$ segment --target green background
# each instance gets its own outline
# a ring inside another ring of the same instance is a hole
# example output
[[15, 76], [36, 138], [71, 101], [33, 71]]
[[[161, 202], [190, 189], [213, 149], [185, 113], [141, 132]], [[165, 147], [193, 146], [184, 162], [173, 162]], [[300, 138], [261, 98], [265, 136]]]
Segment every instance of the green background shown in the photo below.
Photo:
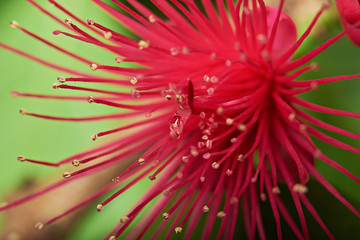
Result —
[[[53, 90], [51, 86], [62, 73], [54, 71], [11, 53], [0, 49], [1, 96], [0, 153], [0, 197], [21, 186], [30, 179], [39, 178], [42, 182], [55, 175], [59, 180], [66, 167], [59, 170], [15, 161], [18, 154], [31, 158], [55, 162], [75, 153], [88, 149], [97, 144], [90, 140], [90, 134], [115, 127], [117, 123], [109, 121], [89, 123], [55, 122], [23, 116], [18, 113], [20, 107], [32, 112], [62, 116], [85, 116], [112, 112], [112, 109], [84, 102], [78, 102], [15, 98], [9, 93], [13, 90], [34, 93], [55, 94], [59, 91], [66, 91], [69, 96], [72, 92], [64, 89]], [[24, 1], [0, 1], [0, 41], [56, 63], [86, 72], [90, 70], [88, 66], [81, 64], [30, 38], [18, 30], [9, 27], [9, 21], [16, 20], [21, 25], [49, 40], [53, 41], [67, 49], [71, 49], [99, 62], [111, 64], [116, 56], [63, 36], [54, 36], [51, 31], [63, 28]], [[360, 239], [360, 221], [330, 194], [325, 191], [317, 182], [309, 184], [308, 196], [333, 234], [340, 239]], [[118, 220], [141, 194], [149, 182], [145, 182], [127, 193], [124, 198], [118, 199], [100, 214], [94, 210], [96, 205], [92, 204], [89, 210], [66, 239], [100, 239]], [[349, 42], [346, 38], [343, 38], [314, 60], [320, 64], [320, 69], [302, 78], [307, 79], [338, 75], [360, 73], [360, 50]], [[359, 79], [327, 84], [303, 97], [324, 106], [356, 112], [360, 112], [360, 83]], [[360, 196], [360, 186], [330, 167], [318, 161], [317, 165], [322, 174], [359, 210]], [[120, 26], [88, 1], [63, 1], [64, 5], [75, 12], [81, 18], [101, 19], [102, 24], [120, 30]], [[358, 155], [335, 148], [318, 141], [319, 146], [323, 152], [360, 177], [360, 159]], [[305, 52], [320, 44], [331, 36], [341, 31], [338, 21], [326, 16], [322, 21], [328, 31], [321, 36], [308, 40], [301, 51]], [[324, 121], [356, 133], [360, 133], [359, 120], [315, 113], [313, 115]], [[309, 215], [309, 225], [311, 236], [315, 239], [324, 239], [324, 233]], [[359, 142], [330, 133], [330, 135], [359, 148]], [[264, 212], [264, 222], [273, 222], [272, 212]], [[269, 239], [275, 235], [272, 223], [266, 226], [269, 232]], [[59, 11], [53, 11], [62, 19], [67, 17]], [[54, 10], [53, 6], [45, 1], [43, 5]], [[284, 233], [288, 233], [285, 226]]]

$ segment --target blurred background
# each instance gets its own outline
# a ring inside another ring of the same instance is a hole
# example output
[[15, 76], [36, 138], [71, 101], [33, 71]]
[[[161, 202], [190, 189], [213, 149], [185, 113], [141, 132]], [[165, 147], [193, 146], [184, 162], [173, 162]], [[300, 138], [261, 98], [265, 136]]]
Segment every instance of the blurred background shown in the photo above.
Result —
[[[116, 126], [116, 122], [109, 121], [99, 122], [56, 122], [19, 115], [19, 109], [23, 108], [30, 112], [60, 116], [86, 116], [110, 113], [113, 109], [85, 102], [47, 100], [24, 98], [16, 98], [11, 95], [12, 90], [32, 93], [55, 94], [59, 91], [67, 91], [66, 96], [74, 93], [65, 89], [52, 90], [52, 85], [62, 73], [50, 69], [10, 52], [0, 49], [1, 95], [0, 154], [0, 203], [17, 199], [62, 178], [62, 173], [69, 170], [69, 166], [59, 169], [19, 162], [15, 159], [20, 155], [33, 159], [57, 162], [71, 155], [91, 148], [99, 143], [91, 141], [90, 137], [92, 133], [110, 129]], [[92, 188], [100, 188], [103, 183], [90, 178], [83, 182], [70, 185], [40, 199], [0, 214], [0, 239], [16, 240], [23, 239], [101, 239], [140, 196], [143, 191], [150, 183], [146, 181], [133, 188], [101, 213], [96, 212], [96, 202], [38, 232], [33, 228], [36, 222], [45, 220], [68, 208], [68, 203], [78, 202], [85, 197]], [[83, 56], [105, 63], [112, 64], [116, 56], [78, 41], [61, 36], [53, 36], [52, 31], [65, 29], [25, 1], [0, 1], [0, 42], [7, 44], [52, 62], [85, 72], [90, 71], [89, 66], [77, 62], [27, 36], [20, 31], [9, 27], [9, 22], [14, 19], [23, 27], [67, 49], [81, 52]], [[339, 239], [360, 239], [360, 220], [315, 181], [310, 182], [308, 196], [331, 232]], [[342, 38], [314, 60], [321, 66], [319, 70], [303, 76], [302, 79], [312, 79], [330, 76], [360, 73], [360, 49], [351, 44], [347, 38]], [[360, 112], [360, 83], [359, 79], [324, 85], [302, 97], [321, 105], [354, 112]], [[321, 19], [312, 37], [305, 42], [298, 55], [307, 52], [341, 31], [336, 10], [333, 6]], [[317, 161], [317, 168], [356, 208], [360, 210], [360, 187], [337, 171]], [[125, 32], [124, 28], [89, 1], [78, 1], [64, 0], [60, 2], [67, 8], [83, 19], [91, 18], [110, 28]], [[290, 1], [285, 9], [289, 14], [293, 15], [299, 27], [299, 35], [303, 32], [319, 7], [319, 1]], [[328, 145], [315, 140], [323, 152], [360, 178], [360, 156]], [[322, 120], [353, 132], [360, 133], [360, 126], [358, 120], [315, 113], [311, 113]], [[325, 235], [312, 217], [307, 213], [311, 237], [315, 239], [326, 239]], [[270, 238], [276, 236], [271, 210], [267, 209], [264, 213], [264, 222], [269, 223], [266, 227]], [[62, 19], [68, 18], [45, 0], [37, 1]], [[328, 133], [342, 141], [360, 148], [359, 142], [334, 134]], [[294, 239], [284, 223], [285, 239]], [[104, 182], [111, 179], [113, 174], [103, 173]], [[244, 234], [241, 230], [237, 230], [240, 237]], [[290, 197], [283, 196], [290, 202]], [[105, 137], [101, 143], [107, 142]]]

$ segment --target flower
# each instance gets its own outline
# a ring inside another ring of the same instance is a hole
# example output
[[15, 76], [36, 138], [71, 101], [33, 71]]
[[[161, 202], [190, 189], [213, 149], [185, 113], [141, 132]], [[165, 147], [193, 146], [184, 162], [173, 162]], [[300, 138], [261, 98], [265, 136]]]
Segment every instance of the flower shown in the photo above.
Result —
[[[109, 234], [109, 239], [117, 239], [136, 218], [144, 207], [153, 202], [153, 206], [144, 219], [139, 220], [127, 237], [140, 239], [160, 216], [164, 219], [153, 234], [153, 238], [166, 231], [168, 237], [175, 233], [184, 234], [188, 239], [192, 235], [201, 217], [207, 215], [206, 227], [203, 231], [203, 239], [209, 238], [216, 219], [221, 219], [218, 237], [233, 238], [239, 216], [238, 209], [242, 207], [248, 239], [254, 239], [257, 232], [261, 238], [266, 238], [261, 217], [260, 201], [269, 201], [276, 223], [278, 240], [282, 238], [280, 215], [284, 218], [298, 239], [309, 239], [309, 234], [303, 210], [304, 205], [329, 237], [333, 237], [306, 196], [310, 174], [355, 214], [360, 217], [360, 213], [327, 182], [315, 168], [315, 157], [338, 170], [360, 184], [360, 180], [346, 169], [322, 153], [313, 141], [311, 136], [345, 150], [360, 153], [359, 149], [337, 140], [318, 130], [314, 126], [358, 140], [359, 135], [325, 123], [305, 112], [303, 108], [328, 114], [360, 118], [360, 114], [320, 106], [301, 99], [297, 95], [313, 90], [323, 84], [350, 79], [359, 78], [360, 74], [330, 77], [312, 80], [296, 80], [301, 74], [318, 68], [315, 63], [308, 64], [311, 60], [343, 36], [344, 31], [303, 56], [294, 60], [293, 55], [307, 37], [323, 12], [329, 7], [327, 3], [321, 8], [304, 34], [298, 39], [295, 25], [290, 17], [282, 11], [284, 0], [277, 8], [266, 6], [262, 0], [231, 2], [218, 1], [215, 8], [210, 1], [202, 1], [206, 13], [201, 12], [193, 1], [152, 1], [156, 8], [167, 17], [161, 17], [135, 0], [128, 0], [133, 9], [120, 2], [115, 2], [126, 14], [117, 11], [98, 0], [93, 1], [140, 37], [136, 40], [118, 33], [93, 20], [82, 21], [55, 1], [51, 0], [54, 5], [72, 18], [63, 21], [69, 31], [54, 30], [54, 35], [64, 35], [105, 49], [116, 55], [114, 65], [106, 65], [88, 60], [56, 45], [36, 35], [13, 21], [11, 26], [68, 55], [88, 65], [94, 73], [85, 73], [61, 67], [20, 51], [4, 44], [0, 46], [48, 66], [60, 70], [74, 77], [59, 77], [53, 88], [92, 92], [92, 97], [54, 96], [13, 92], [15, 96], [80, 100], [129, 111], [107, 115], [73, 118], [44, 115], [20, 110], [21, 114], [45, 119], [65, 121], [84, 121], [112, 119], [122, 120], [118, 128], [91, 135], [93, 141], [108, 135], [116, 135], [111, 142], [86, 152], [72, 156], [58, 163], [44, 162], [19, 156], [18, 161], [53, 166], [71, 164], [82, 169], [63, 172], [64, 180], [39, 192], [4, 206], [0, 210], [5, 210], [44, 194], [60, 186], [104, 169], [110, 169], [131, 158], [139, 156], [126, 170], [113, 178], [113, 182], [67, 211], [44, 222], [36, 223], [36, 229], [41, 229], [85, 204], [109, 192], [114, 193], [96, 206], [99, 213], [110, 203], [146, 176], [154, 183], [141, 199], [120, 221]], [[287, 188], [292, 196], [301, 224], [301, 231], [292, 219], [279, 194]], [[76, 86], [76, 82], [113, 84], [112, 90]], [[30, 0], [32, 4], [54, 19], [60, 21], [57, 17], [46, 11], [34, 1]], [[99, 71], [109, 72], [116, 76], [112, 78], [95, 75]], [[121, 66], [125, 62], [134, 63], [135, 67]], [[279, 182], [284, 182], [286, 187], [279, 186]]]
[[356, 0], [336, 0], [336, 3], [338, 7], [341, 19], [342, 24], [347, 32], [348, 37], [350, 38], [353, 43], [359, 46], [360, 44], [360, 2]]

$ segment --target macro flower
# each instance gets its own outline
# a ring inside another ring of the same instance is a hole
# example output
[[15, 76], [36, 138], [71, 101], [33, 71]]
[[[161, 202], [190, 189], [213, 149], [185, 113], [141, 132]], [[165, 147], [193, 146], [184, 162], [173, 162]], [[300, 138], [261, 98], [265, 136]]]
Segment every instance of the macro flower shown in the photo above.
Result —
[[[59, 215], [35, 224], [38, 231], [95, 199], [101, 202], [95, 207], [99, 213], [121, 195], [126, 197], [126, 191], [143, 179], [148, 178], [153, 184], [126, 215], [119, 217], [119, 221], [108, 234], [107, 239], [140, 239], [150, 230], [154, 240], [165, 232], [167, 240], [172, 234], [183, 234], [185, 239], [190, 239], [202, 217], [206, 214], [206, 227], [201, 230], [203, 239], [209, 239], [216, 221], [221, 221], [217, 230], [217, 238], [232, 239], [242, 217], [248, 239], [266, 239], [260, 201], [269, 201], [276, 226], [278, 239], [282, 239], [281, 221], [285, 221], [298, 239], [309, 239], [309, 232], [304, 212], [305, 207], [330, 239], [335, 239], [307, 197], [308, 182], [315, 179], [359, 218], [360, 214], [315, 168], [315, 159], [322, 161], [360, 184], [360, 179], [323, 153], [314, 142], [314, 138], [339, 148], [359, 154], [360, 149], [336, 139], [318, 128], [360, 141], [360, 135], [331, 125], [312, 116], [307, 110], [359, 119], [360, 114], [316, 105], [297, 96], [328, 83], [358, 78], [360, 74], [328, 77], [310, 80], [299, 80], [300, 76], [319, 67], [311, 61], [348, 32], [342, 32], [301, 57], [294, 58], [294, 54], [301, 46], [329, 4], [324, 4], [304, 33], [298, 38], [295, 23], [283, 10], [284, 0], [276, 7], [268, 6], [261, 0], [219, 1], [201, 0], [202, 12], [193, 0], [152, 0], [153, 8], [149, 8], [135, 0], [113, 2], [124, 11], [119, 11], [99, 0], [92, 1], [138, 37], [128, 37], [91, 19], [82, 20], [54, 0], [48, 1], [70, 17], [63, 21], [33, 0], [28, 0], [32, 5], [67, 28], [53, 31], [55, 36], [72, 38], [108, 51], [114, 55], [115, 61], [111, 66], [87, 59], [41, 37], [12, 21], [11, 26], [49, 46], [89, 66], [89, 73], [48, 62], [0, 42], [1, 47], [64, 73], [53, 86], [54, 89], [65, 89], [91, 93], [87, 96], [45, 95], [13, 91], [13, 96], [80, 101], [111, 107], [117, 111], [113, 114], [84, 117], [69, 117], [46, 115], [20, 110], [21, 115], [60, 121], [96, 121], [112, 119], [119, 120], [119, 127], [90, 135], [93, 142], [111, 134], [112, 140], [98, 147], [69, 157], [57, 163], [31, 159], [19, 155], [18, 161], [56, 167], [67, 165], [69, 170], [63, 173], [64, 180], [26, 197], [0, 207], [1, 211], [17, 206], [83, 177], [105, 170], [114, 169], [120, 163], [132, 163], [113, 177], [113, 181]], [[281, 197], [282, 192], [290, 192], [301, 225], [293, 219]], [[97, 83], [100, 88], [78, 87], [79, 83]], [[152, 206], [143, 218], [136, 218], [148, 204]], [[96, 74], [102, 72], [110, 73], [112, 77]], [[127, 227], [133, 230], [125, 234]]]
[[344, 28], [347, 32], [347, 34], [353, 43], [359, 46], [360, 44], [360, 2], [357, 0], [336, 0], [336, 3], [338, 7], [342, 24]]

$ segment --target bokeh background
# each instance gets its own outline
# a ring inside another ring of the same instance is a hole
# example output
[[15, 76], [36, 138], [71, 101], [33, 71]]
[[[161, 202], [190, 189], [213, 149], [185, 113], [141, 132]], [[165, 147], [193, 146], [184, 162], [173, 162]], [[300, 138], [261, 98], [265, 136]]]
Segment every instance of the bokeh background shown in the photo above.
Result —
[[[58, 101], [23, 98], [15, 98], [10, 94], [13, 89], [21, 92], [72, 95], [71, 91], [64, 89], [53, 90], [52, 86], [58, 76], [68, 76], [6, 51], [0, 48], [1, 98], [0, 155], [0, 202], [18, 198], [60, 179], [63, 172], [69, 170], [71, 166], [58, 169], [18, 162], [16, 158], [20, 155], [35, 159], [55, 162], [99, 144], [91, 141], [90, 134], [115, 127], [117, 123], [113, 121], [78, 123], [49, 121], [19, 115], [19, 109], [23, 108], [30, 112], [62, 116], [86, 116], [114, 112], [111, 108], [85, 102]], [[144, 181], [111, 204], [100, 213], [96, 212], [96, 201], [38, 233], [33, 227], [36, 222], [48, 219], [75, 202], [79, 202], [91, 189], [100, 187], [102, 183], [90, 178], [82, 183], [76, 184], [15, 209], [0, 214], [0, 239], [16, 240], [21, 239], [101, 239], [140, 196], [150, 181]], [[79, 63], [61, 54], [17, 30], [9, 27], [9, 22], [14, 19], [22, 26], [47, 39], [99, 62], [113, 64], [114, 55], [78, 41], [61, 36], [54, 36], [51, 31], [65, 29], [23, 0], [0, 1], [0, 41], [52, 62], [86, 72], [91, 71], [88, 66]], [[308, 196], [329, 228], [338, 239], [360, 239], [360, 220], [315, 181], [310, 182]], [[345, 74], [360, 73], [360, 49], [352, 45], [347, 38], [342, 38], [314, 60], [320, 65], [320, 69], [301, 78], [310, 79]], [[328, 84], [303, 96], [316, 104], [360, 113], [360, 79]], [[297, 54], [305, 53], [341, 31], [336, 11], [334, 7], [322, 17], [314, 33]], [[360, 187], [337, 171], [317, 161], [317, 168], [356, 208], [360, 210]], [[64, 0], [59, 2], [83, 19], [92, 18], [111, 28], [125, 32], [124, 28], [99, 9], [90, 1], [83, 0], [79, 1]], [[355, 154], [336, 148], [315, 140], [323, 152], [360, 177], [360, 157]], [[295, 14], [300, 33], [303, 32], [318, 7], [313, 1], [297, 1], [297, 6], [293, 5], [287, 8], [289, 14]], [[324, 121], [360, 134], [359, 120], [342, 117], [337, 117], [312, 112], [313, 115]], [[264, 220], [270, 239], [275, 238], [275, 227], [272, 214], [265, 204]], [[306, 213], [309, 224], [310, 233], [313, 239], [327, 239], [316, 222]], [[68, 18], [45, 0], [38, 0], [40, 4], [50, 10], [62, 19]], [[360, 142], [330, 133], [330, 135], [359, 148]], [[284, 223], [284, 231], [289, 240], [294, 237]], [[110, 180], [114, 174], [102, 173], [104, 181]], [[284, 192], [284, 197], [291, 204], [290, 198]], [[241, 230], [237, 230], [239, 236], [245, 235]], [[101, 143], [108, 141], [101, 138]]]

